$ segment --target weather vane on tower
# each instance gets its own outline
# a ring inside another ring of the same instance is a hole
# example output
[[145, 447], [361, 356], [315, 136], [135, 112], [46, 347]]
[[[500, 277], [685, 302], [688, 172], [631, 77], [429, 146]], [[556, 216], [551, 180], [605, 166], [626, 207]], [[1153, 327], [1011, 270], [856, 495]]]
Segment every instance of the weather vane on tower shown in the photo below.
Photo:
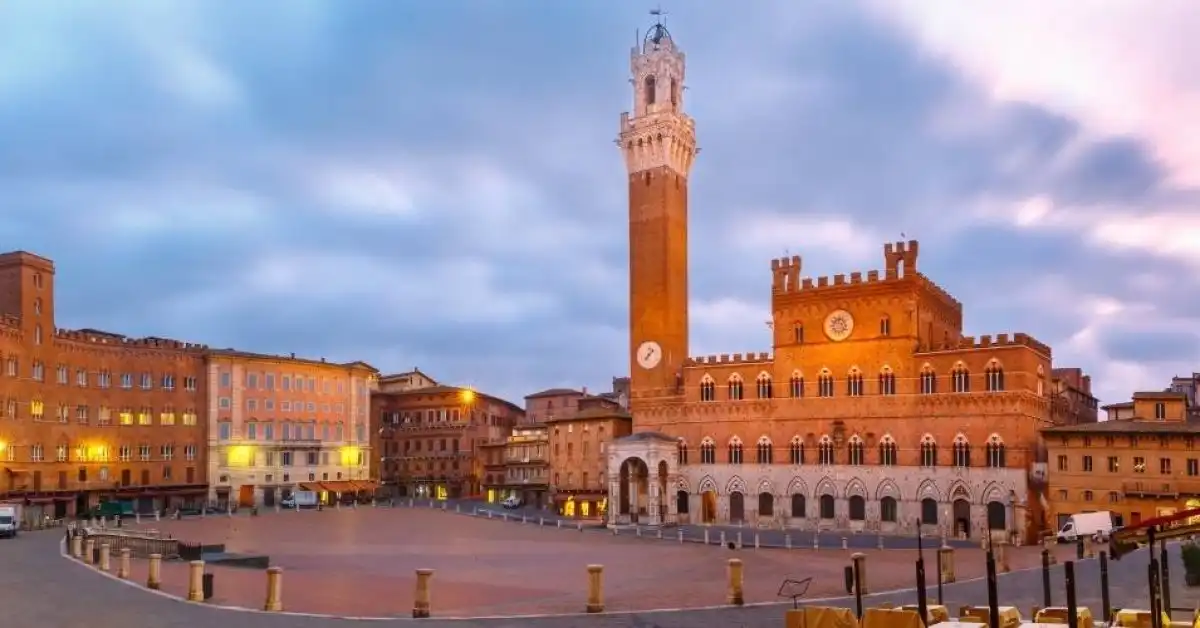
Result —
[[656, 18], [658, 25], [665, 25], [665, 16], [669, 14], [661, 8], [661, 4], [654, 9], [652, 9], [649, 13]]

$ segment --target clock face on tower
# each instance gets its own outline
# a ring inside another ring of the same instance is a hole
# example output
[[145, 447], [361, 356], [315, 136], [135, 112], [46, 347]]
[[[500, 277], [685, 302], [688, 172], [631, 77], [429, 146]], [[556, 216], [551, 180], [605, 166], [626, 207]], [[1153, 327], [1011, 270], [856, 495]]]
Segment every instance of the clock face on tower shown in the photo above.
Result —
[[661, 348], [658, 343], [651, 341], [647, 341], [640, 344], [636, 352], [636, 360], [638, 365], [642, 368], [648, 370], [655, 368], [661, 360], [662, 356]]
[[832, 341], [839, 342], [844, 340], [850, 336], [854, 327], [854, 321], [850, 313], [844, 310], [835, 310], [826, 317], [823, 327], [826, 334]]

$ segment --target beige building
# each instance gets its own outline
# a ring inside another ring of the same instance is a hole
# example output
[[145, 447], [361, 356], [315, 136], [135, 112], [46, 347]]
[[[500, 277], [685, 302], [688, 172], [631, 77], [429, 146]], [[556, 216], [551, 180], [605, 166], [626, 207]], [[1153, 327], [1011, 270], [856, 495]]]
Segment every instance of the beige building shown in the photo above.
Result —
[[549, 461], [548, 428], [544, 425], [523, 424], [514, 427], [511, 432], [504, 440], [490, 443], [481, 447], [485, 478], [484, 484], [486, 501], [496, 503], [510, 497], [519, 498], [524, 504], [538, 508], [548, 506], [549, 480]]
[[607, 506], [608, 496], [608, 483], [606, 475], [608, 445], [615, 439], [629, 435], [632, 431], [632, 420], [629, 414], [616, 403], [607, 399], [589, 396], [578, 399], [575, 412], [567, 416], [557, 416], [545, 421], [548, 429], [550, 462], [549, 467], [551, 491], [555, 508], [561, 515], [582, 518], [601, 518]]
[[368, 426], [369, 392], [377, 374], [374, 368], [362, 362], [339, 364], [316, 360], [233, 351], [213, 351], [208, 360], [208, 454], [209, 499], [220, 505], [273, 506], [297, 489], [317, 491], [322, 501], [375, 489], [369, 479], [370, 437]]
[[1177, 392], [1142, 392], [1134, 394], [1131, 401], [1104, 406], [1109, 420], [1096, 423], [1061, 426], [1042, 430], [1049, 460], [1048, 487], [1050, 526], [1058, 530], [1072, 514], [1097, 511], [1111, 511], [1118, 525], [1133, 525], [1147, 519], [1168, 515], [1181, 509], [1200, 508], [1200, 451], [1195, 447], [1200, 425], [1186, 420], [1190, 410], [1187, 395]]

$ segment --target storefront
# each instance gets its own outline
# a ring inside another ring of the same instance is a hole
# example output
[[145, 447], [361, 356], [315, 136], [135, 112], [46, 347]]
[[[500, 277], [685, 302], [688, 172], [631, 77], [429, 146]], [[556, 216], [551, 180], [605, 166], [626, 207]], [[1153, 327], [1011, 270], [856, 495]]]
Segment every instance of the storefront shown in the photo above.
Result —
[[559, 492], [554, 499], [556, 512], [561, 516], [569, 518], [586, 519], [603, 519], [607, 508], [607, 496], [599, 493], [569, 493]]

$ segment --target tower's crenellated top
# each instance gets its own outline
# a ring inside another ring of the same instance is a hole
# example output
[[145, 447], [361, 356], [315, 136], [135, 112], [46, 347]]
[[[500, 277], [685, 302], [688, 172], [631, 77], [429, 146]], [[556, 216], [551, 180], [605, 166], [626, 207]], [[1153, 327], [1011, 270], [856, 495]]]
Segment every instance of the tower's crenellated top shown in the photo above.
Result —
[[622, 148], [630, 175], [665, 167], [686, 178], [697, 152], [693, 120], [683, 112], [683, 101], [685, 70], [685, 56], [677, 47], [672, 37], [660, 18], [631, 51], [631, 68], [634, 103], [633, 111], [621, 114], [620, 136], [618, 143]]

